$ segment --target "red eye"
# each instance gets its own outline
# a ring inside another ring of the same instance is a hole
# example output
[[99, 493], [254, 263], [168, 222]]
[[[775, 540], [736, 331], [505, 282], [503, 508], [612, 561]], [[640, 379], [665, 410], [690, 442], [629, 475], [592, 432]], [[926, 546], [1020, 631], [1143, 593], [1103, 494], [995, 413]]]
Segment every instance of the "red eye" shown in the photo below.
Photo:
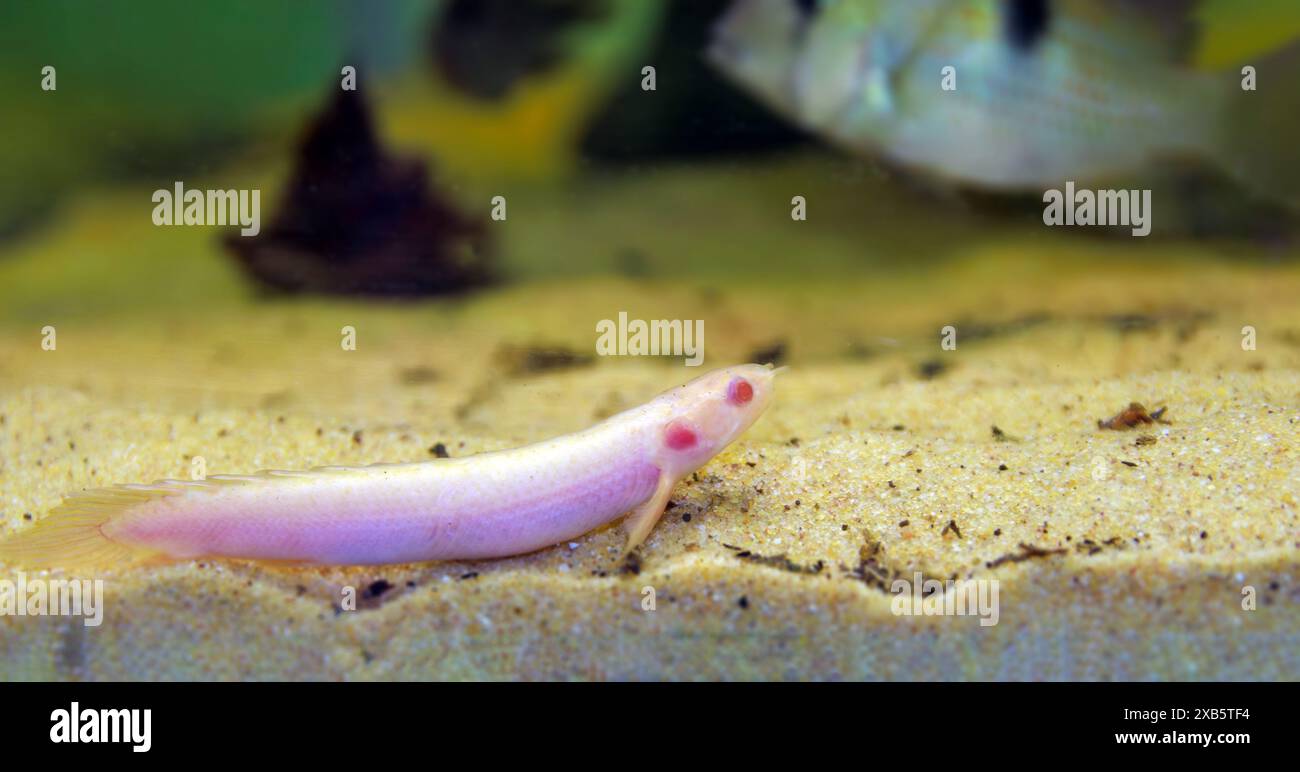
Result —
[[697, 434], [690, 426], [678, 421], [674, 421], [668, 425], [665, 435], [665, 441], [668, 447], [674, 450], [686, 450], [695, 446], [698, 441]]
[[751, 401], [753, 397], [753, 389], [751, 384], [743, 378], [735, 378], [729, 383], [727, 391], [727, 401], [735, 406], [743, 405]]

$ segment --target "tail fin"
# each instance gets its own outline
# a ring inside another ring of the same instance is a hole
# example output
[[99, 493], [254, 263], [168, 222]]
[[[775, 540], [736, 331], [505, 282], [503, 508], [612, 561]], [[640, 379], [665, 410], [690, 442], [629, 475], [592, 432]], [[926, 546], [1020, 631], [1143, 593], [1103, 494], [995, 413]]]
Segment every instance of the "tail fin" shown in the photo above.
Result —
[[1247, 75], [1232, 73], [1225, 121], [1218, 139], [1217, 158], [1226, 170], [1247, 188], [1267, 198], [1286, 205], [1293, 211], [1300, 211], [1300, 93], [1295, 84], [1300, 72], [1300, 42], [1255, 63], [1243, 62], [1255, 68], [1256, 91], [1245, 90], [1242, 85]]
[[71, 496], [34, 525], [0, 542], [0, 563], [27, 569], [66, 568], [114, 568], [156, 560], [163, 556], [155, 550], [118, 541], [105, 534], [104, 526], [128, 510], [144, 502], [165, 495], [173, 495], [177, 490], [123, 487], [93, 490]]

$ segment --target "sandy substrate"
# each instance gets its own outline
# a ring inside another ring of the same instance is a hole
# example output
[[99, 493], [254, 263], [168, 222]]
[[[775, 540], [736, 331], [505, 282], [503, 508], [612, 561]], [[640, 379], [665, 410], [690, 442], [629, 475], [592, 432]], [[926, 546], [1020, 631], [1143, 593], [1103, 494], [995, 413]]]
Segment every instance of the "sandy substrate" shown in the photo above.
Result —
[[[850, 303], [848, 287], [812, 313], [771, 307], [762, 288], [727, 290], [705, 314], [711, 365], [744, 359], [749, 349], [783, 340], [793, 368], [779, 380], [779, 399], [759, 425], [675, 492], [672, 508], [631, 563], [617, 561], [622, 532], [613, 526], [533, 555], [508, 560], [375, 568], [308, 570], [213, 562], [107, 573], [106, 620], [97, 629], [69, 619], [0, 617], [0, 669], [4, 678], [982, 678], [1294, 678], [1300, 675], [1300, 482], [1296, 444], [1300, 395], [1294, 276], [1244, 268], [1212, 279], [1221, 302], [1209, 313], [1177, 294], [1160, 308], [1122, 296], [1086, 296], [1087, 273], [1060, 285], [1056, 302], [1006, 300], [978, 323], [956, 316], [958, 351], [938, 350], [943, 311]], [[631, 307], [653, 290], [633, 281], [531, 286], [489, 295], [470, 308], [387, 310], [335, 305], [280, 305], [212, 316], [65, 324], [52, 353], [27, 329], [0, 338], [4, 397], [0, 404], [0, 498], [5, 533], [43, 516], [66, 490], [187, 475], [199, 455], [210, 473], [426, 459], [437, 442], [457, 457], [573, 431], [672, 385], [689, 371], [658, 360], [599, 360], [542, 368], [528, 348], [543, 345], [588, 357], [594, 335], [583, 328], [621, 295]], [[890, 582], [920, 570], [926, 578], [998, 579], [999, 623], [981, 627], [977, 616], [899, 616], [891, 613]], [[1107, 432], [1095, 425], [1134, 400], [1167, 408], [1168, 423]], [[1003, 281], [966, 279], [964, 298], [978, 309]], [[826, 335], [822, 316], [846, 330], [889, 330], [891, 337]], [[343, 352], [337, 332], [347, 323], [359, 328], [358, 351]], [[662, 287], [661, 303], [689, 305], [692, 291]], [[359, 588], [360, 609], [339, 611], [342, 586]], [[1257, 326], [1258, 350], [1242, 351], [1240, 327]], [[532, 309], [528, 326], [498, 310], [519, 305]], [[1255, 588], [1256, 609], [1242, 610], [1245, 587]], [[829, 337], [861, 350], [835, 353]]]
[[[742, 220], [709, 244], [663, 231], [661, 250], [642, 245], [645, 277], [530, 281], [455, 301], [403, 306], [249, 300], [224, 259], [207, 253], [182, 272], [110, 257], [180, 250], [174, 233], [130, 229], [95, 209], [73, 213], [67, 229], [0, 262], [0, 537], [43, 518], [68, 490], [189, 475], [198, 456], [209, 474], [432, 458], [438, 443], [453, 457], [513, 446], [580, 429], [696, 374], [678, 360], [594, 358], [595, 321], [612, 317], [705, 319], [707, 367], [750, 360], [782, 348], [787, 363], [773, 408], [749, 433], [676, 490], [671, 508], [630, 563], [621, 560], [618, 524], [534, 554], [506, 560], [360, 568], [298, 569], [215, 561], [107, 572], [104, 624], [91, 628], [72, 618], [0, 617], [0, 679], [747, 679], [1292, 679], [1300, 676], [1300, 270], [1255, 259], [1229, 259], [1208, 248], [1030, 235], [964, 243], [911, 268], [844, 269], [866, 237], [853, 229], [764, 235], [753, 247], [792, 256], [781, 280], [747, 279]], [[909, 616], [893, 614], [893, 580], [924, 578], [998, 580], [998, 624], [984, 627], [977, 615]], [[591, 254], [615, 255], [621, 231], [592, 193], [580, 210]], [[1136, 400], [1168, 421], [1112, 432], [1096, 426]], [[676, 271], [695, 249], [719, 255], [692, 279]], [[41, 350], [43, 325], [57, 326], [57, 350]], [[957, 351], [939, 348], [943, 326], [957, 328]], [[358, 589], [358, 610], [340, 609], [343, 587]], [[143, 288], [140, 303], [95, 293]], [[357, 351], [339, 347], [343, 326], [357, 329]], [[1243, 326], [1255, 328], [1255, 350], [1242, 350]]]

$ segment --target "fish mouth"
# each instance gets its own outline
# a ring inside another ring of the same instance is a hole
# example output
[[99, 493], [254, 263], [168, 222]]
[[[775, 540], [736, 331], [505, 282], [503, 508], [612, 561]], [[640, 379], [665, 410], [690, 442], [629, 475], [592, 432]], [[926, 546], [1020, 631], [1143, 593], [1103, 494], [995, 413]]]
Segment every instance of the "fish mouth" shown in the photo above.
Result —
[[704, 59], [727, 78], [771, 107], [778, 109], [788, 109], [793, 106], [790, 81], [799, 42], [801, 24], [790, 0], [737, 0], [714, 22], [710, 41], [703, 54]]

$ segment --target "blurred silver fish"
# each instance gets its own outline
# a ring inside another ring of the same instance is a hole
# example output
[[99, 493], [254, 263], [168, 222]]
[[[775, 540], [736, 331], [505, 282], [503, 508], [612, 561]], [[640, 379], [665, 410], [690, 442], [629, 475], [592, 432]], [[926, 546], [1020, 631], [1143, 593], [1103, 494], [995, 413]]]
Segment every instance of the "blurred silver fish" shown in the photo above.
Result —
[[[1300, 155], [1293, 146], [1300, 112], [1295, 39], [1300, 35], [1300, 3], [1269, 0], [1234, 8], [1218, 0], [933, 0], [738, 0], [718, 23], [709, 57], [725, 74], [789, 119], [841, 146], [954, 181], [995, 190], [1024, 191], [1060, 186], [1065, 180], [1094, 181], [1128, 177], [1159, 162], [1194, 160], [1213, 164], [1257, 192], [1288, 203], [1300, 200]], [[1243, 90], [1242, 64], [1256, 65], [1259, 90]]]

